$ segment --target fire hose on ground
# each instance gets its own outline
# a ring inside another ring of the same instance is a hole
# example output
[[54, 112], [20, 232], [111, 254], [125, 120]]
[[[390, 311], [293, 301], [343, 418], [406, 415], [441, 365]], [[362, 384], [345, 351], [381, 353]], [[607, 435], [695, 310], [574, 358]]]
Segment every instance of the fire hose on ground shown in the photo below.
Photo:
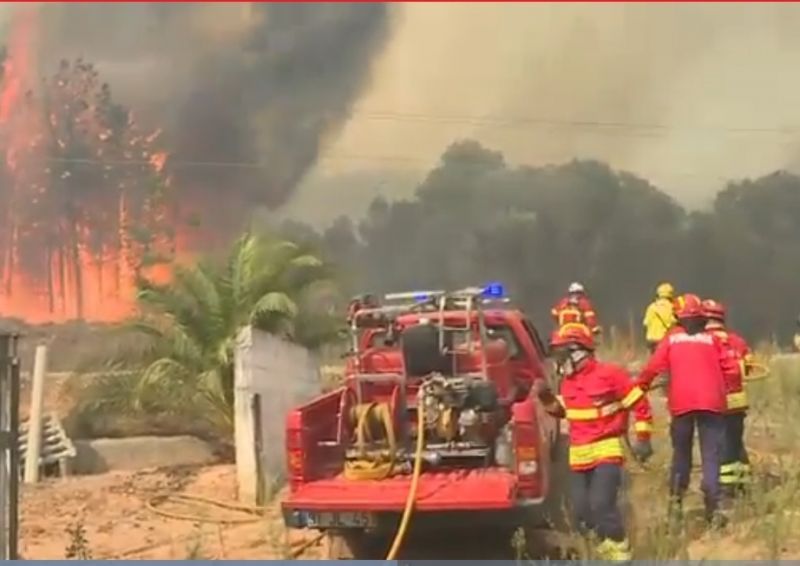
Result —
[[[165, 518], [196, 523], [205, 523], [223, 525], [238, 525], [256, 523], [265, 519], [266, 508], [227, 502], [200, 496], [176, 493], [155, 495], [145, 503], [145, 507], [152, 513]], [[178, 502], [200, 506], [212, 507], [246, 514], [250, 516], [224, 518], [211, 516], [199, 513], [194, 514], [173, 512], [158, 507], [166, 502]], [[312, 538], [292, 544], [289, 554], [293, 558], [297, 558], [310, 547], [316, 545], [324, 536], [321, 534]], [[138, 550], [146, 550], [146, 547]]]

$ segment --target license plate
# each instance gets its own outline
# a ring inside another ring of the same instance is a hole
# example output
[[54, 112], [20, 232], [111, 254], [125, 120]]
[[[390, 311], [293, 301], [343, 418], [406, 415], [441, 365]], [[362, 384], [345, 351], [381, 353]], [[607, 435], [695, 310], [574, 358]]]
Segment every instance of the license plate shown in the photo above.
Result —
[[306, 515], [306, 523], [309, 528], [365, 528], [373, 526], [373, 515], [368, 513], [358, 512], [308, 512]]

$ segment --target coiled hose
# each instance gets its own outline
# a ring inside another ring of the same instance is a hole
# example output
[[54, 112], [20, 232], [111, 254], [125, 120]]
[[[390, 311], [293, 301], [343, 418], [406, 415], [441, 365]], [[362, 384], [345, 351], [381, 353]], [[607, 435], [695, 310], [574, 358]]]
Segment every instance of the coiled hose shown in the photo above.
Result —
[[[396, 439], [393, 416], [389, 403], [368, 403], [354, 407], [353, 413], [356, 420], [356, 444], [360, 454], [360, 458], [345, 462], [344, 474], [347, 479], [356, 480], [382, 480], [388, 478], [394, 471], [396, 460]], [[424, 447], [424, 431], [423, 388], [418, 395], [417, 416], [417, 436], [411, 482], [399, 526], [385, 560], [394, 560], [402, 545], [410, 524], [422, 469], [422, 455]], [[381, 423], [387, 436], [387, 450], [368, 452], [366, 446], [371, 437], [370, 423], [373, 418]]]

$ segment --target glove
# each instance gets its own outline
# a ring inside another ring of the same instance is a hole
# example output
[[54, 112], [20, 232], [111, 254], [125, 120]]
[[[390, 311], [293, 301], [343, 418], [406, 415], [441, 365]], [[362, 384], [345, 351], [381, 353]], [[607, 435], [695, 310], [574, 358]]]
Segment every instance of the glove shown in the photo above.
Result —
[[643, 463], [650, 459], [654, 452], [650, 440], [648, 439], [636, 438], [630, 445], [631, 450], [636, 460]]
[[534, 393], [542, 403], [546, 406], [550, 405], [557, 401], [557, 400], [552, 390], [547, 382], [543, 379], [538, 379], [534, 381], [532, 389]]

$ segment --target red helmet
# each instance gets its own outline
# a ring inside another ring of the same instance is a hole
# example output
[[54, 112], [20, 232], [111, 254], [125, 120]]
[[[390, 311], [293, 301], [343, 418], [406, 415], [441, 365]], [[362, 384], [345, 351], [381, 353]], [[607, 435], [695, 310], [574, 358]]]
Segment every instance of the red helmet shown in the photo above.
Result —
[[684, 319], [704, 316], [702, 301], [697, 295], [689, 293], [680, 296], [676, 298], [674, 306], [675, 310], [675, 314], [678, 319]]
[[708, 318], [717, 320], [724, 321], [726, 317], [726, 307], [721, 303], [712, 299], [707, 299], [702, 302], [702, 307], [703, 315]]
[[550, 342], [550, 348], [556, 348], [575, 345], [588, 350], [595, 350], [595, 344], [594, 337], [588, 326], [578, 323], [569, 323], [564, 325], [559, 329], [553, 332]]

